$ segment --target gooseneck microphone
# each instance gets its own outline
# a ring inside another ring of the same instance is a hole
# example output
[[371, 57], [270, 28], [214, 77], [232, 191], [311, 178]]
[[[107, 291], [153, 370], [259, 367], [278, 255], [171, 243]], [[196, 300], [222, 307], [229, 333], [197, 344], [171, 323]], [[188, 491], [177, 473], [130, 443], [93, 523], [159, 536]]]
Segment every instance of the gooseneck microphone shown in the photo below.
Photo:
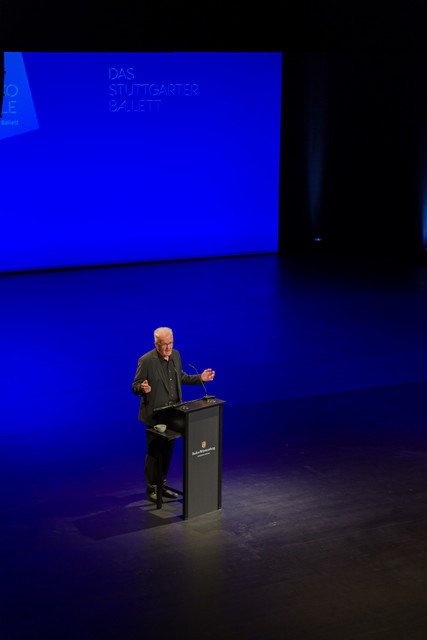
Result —
[[209, 402], [215, 400], [216, 396], [210, 395], [208, 395], [206, 387], [201, 377], [201, 376], [197, 370], [196, 367], [189, 363], [188, 366], [189, 366], [194, 369], [199, 377], [201, 383], [204, 389], [206, 394], [203, 399]]

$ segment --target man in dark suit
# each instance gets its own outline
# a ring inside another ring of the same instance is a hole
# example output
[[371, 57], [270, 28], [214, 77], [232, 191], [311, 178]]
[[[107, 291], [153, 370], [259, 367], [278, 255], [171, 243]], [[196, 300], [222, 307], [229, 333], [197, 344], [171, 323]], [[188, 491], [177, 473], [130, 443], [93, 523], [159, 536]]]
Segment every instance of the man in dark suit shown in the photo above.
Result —
[[[171, 329], [167, 327], [160, 327], [154, 331], [154, 343], [155, 349], [143, 355], [138, 361], [137, 371], [132, 386], [133, 393], [141, 398], [138, 418], [148, 426], [154, 426], [158, 422], [153, 414], [155, 409], [182, 401], [181, 384], [188, 384], [200, 385], [204, 382], [213, 380], [215, 373], [212, 369], [206, 369], [199, 375], [188, 375], [183, 371], [181, 359], [179, 352], [173, 348], [173, 334]], [[177, 494], [165, 488], [167, 475], [173, 451], [174, 441], [163, 441], [153, 434], [146, 432], [147, 453], [144, 472], [147, 489], [147, 495], [151, 501], [157, 502], [157, 490], [162, 490], [163, 496], [171, 498], [178, 498]], [[162, 488], [156, 487], [155, 461], [157, 447], [162, 447]]]

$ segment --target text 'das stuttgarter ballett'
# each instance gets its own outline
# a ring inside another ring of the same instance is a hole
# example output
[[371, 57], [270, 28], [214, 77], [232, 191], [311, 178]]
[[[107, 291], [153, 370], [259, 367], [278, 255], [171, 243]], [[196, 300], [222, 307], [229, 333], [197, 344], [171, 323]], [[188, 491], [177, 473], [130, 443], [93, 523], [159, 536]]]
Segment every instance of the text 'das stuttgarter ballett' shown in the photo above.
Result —
[[112, 113], [155, 113], [160, 112], [164, 100], [185, 99], [193, 99], [199, 97], [199, 84], [192, 82], [138, 82], [137, 73], [134, 67], [109, 67], [108, 72], [108, 97], [108, 110]]

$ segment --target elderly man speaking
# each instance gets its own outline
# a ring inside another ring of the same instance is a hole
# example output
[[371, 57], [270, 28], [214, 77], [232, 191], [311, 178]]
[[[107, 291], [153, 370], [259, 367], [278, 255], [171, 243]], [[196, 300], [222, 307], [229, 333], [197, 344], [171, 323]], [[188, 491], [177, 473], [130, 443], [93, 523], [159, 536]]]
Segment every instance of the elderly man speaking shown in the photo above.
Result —
[[[200, 385], [204, 382], [213, 380], [216, 372], [211, 369], [206, 369], [199, 375], [188, 375], [183, 371], [181, 359], [179, 352], [173, 348], [173, 334], [171, 329], [167, 327], [160, 327], [154, 331], [154, 349], [143, 355], [138, 361], [137, 371], [132, 386], [133, 393], [141, 398], [139, 414], [138, 418], [148, 426], [153, 426], [157, 423], [153, 415], [153, 410], [171, 404], [182, 401], [181, 384]], [[147, 489], [147, 497], [155, 503], [157, 499], [157, 490], [161, 490], [163, 495], [168, 498], [178, 498], [177, 494], [166, 488], [166, 479], [172, 457], [174, 441], [162, 441], [153, 434], [146, 432], [147, 452], [144, 473]], [[155, 463], [157, 447], [162, 447], [162, 487], [156, 487], [156, 474]]]

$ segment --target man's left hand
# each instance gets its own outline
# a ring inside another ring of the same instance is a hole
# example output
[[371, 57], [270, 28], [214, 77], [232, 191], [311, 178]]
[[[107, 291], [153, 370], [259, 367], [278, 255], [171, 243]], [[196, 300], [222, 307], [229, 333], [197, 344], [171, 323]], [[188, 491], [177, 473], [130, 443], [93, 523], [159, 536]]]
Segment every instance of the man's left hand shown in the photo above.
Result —
[[201, 374], [201, 378], [203, 382], [211, 381], [213, 380], [216, 372], [209, 368], [210, 369], [205, 369]]

